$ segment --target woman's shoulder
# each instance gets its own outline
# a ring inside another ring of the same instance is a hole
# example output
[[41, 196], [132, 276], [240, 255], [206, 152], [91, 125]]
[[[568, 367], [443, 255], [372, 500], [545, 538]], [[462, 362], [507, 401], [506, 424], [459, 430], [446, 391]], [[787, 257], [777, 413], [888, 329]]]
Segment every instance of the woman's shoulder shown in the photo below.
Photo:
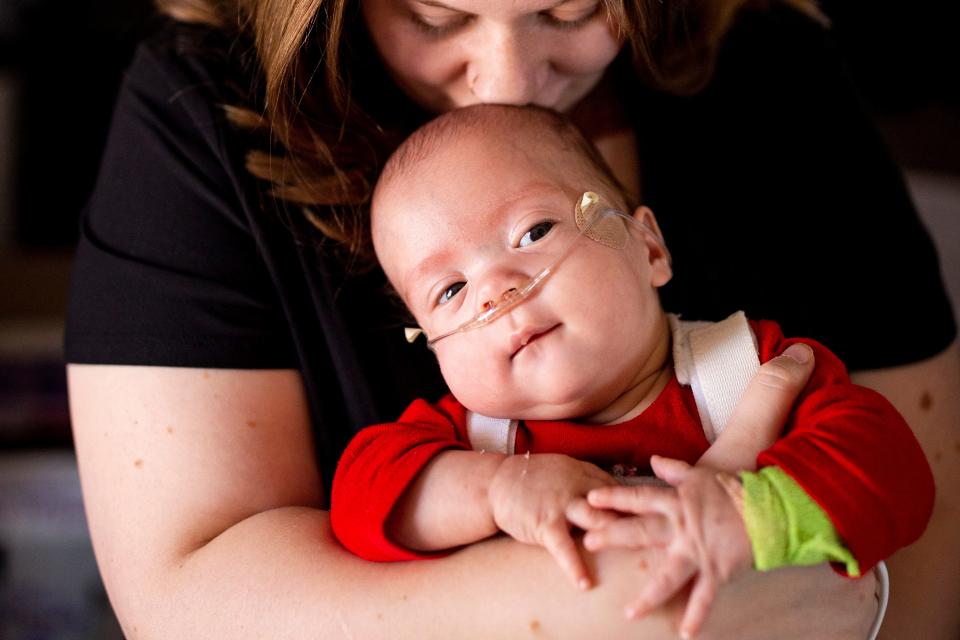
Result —
[[250, 61], [250, 49], [238, 37], [205, 25], [189, 24], [166, 18], [158, 18], [148, 35], [140, 42], [126, 71], [122, 89], [162, 103], [192, 111], [209, 111], [221, 104], [236, 104], [245, 102], [253, 84]]
[[782, 2], [744, 8], [734, 21], [719, 50], [713, 79], [706, 91], [722, 92], [733, 90], [739, 94], [752, 89], [761, 97], [774, 98], [780, 95], [795, 95], [793, 91], [801, 86], [806, 89], [827, 87], [837, 78], [846, 74], [843, 60], [827, 18], [803, 12]]

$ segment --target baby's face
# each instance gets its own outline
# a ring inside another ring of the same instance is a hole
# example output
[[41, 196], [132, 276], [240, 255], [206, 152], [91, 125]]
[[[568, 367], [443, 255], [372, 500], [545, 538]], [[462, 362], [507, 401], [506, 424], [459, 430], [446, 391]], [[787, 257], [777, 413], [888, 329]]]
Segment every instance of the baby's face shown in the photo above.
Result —
[[[612, 202], [618, 201], [599, 179], [581, 166], [569, 152], [527, 154], [506, 141], [465, 135], [454, 144], [446, 144], [378, 189], [373, 208], [374, 241], [381, 264], [429, 339], [456, 328], [509, 289], [521, 287], [556, 257], [577, 233], [573, 210], [581, 192], [595, 190]], [[633, 232], [625, 249], [613, 249], [585, 237], [531, 297], [488, 326], [447, 337], [434, 347], [450, 391], [467, 407], [484, 415], [530, 419], [588, 418], [605, 408], [660, 363], [653, 362], [663, 337], [663, 316], [656, 290], [670, 278], [669, 262], [648, 234]], [[643, 207], [634, 214], [651, 218], [652, 214]]]

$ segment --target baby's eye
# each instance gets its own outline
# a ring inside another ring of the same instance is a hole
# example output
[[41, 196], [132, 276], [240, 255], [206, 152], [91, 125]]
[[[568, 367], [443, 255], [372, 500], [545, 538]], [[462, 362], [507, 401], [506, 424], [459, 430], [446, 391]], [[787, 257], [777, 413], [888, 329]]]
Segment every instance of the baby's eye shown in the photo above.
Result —
[[548, 234], [555, 224], [553, 221], [541, 221], [529, 229], [521, 238], [518, 246], [522, 248], [527, 246], [540, 240]]
[[437, 302], [438, 305], [443, 305], [447, 303], [464, 287], [466, 283], [461, 281], [453, 284], [444, 290], [440, 295]]

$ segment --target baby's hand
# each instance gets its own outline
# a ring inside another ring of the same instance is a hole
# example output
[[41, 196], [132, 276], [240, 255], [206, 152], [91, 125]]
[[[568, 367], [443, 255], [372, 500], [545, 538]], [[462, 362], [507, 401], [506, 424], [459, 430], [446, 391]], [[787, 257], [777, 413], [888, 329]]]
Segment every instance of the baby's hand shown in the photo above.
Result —
[[650, 461], [657, 476], [667, 481], [672, 487], [643, 486], [598, 488], [587, 495], [590, 506], [634, 515], [591, 528], [584, 538], [584, 546], [592, 551], [610, 547], [631, 547], [658, 546], [666, 548], [666, 557], [652, 570], [637, 599], [627, 608], [627, 616], [639, 618], [667, 601], [693, 579], [692, 588], [680, 628], [681, 637], [690, 638], [698, 632], [706, 618], [718, 588], [740, 572], [750, 568], [753, 562], [752, 548], [742, 519], [742, 495], [738, 481], [728, 474], [707, 468], [692, 467], [681, 461], [654, 456]]
[[587, 503], [586, 496], [592, 489], [615, 485], [616, 481], [608, 474], [594, 465], [561, 454], [529, 454], [509, 456], [502, 462], [489, 487], [488, 497], [493, 518], [499, 529], [521, 542], [543, 546], [554, 558], [580, 589], [588, 589], [592, 584], [584, 561], [570, 533], [571, 523], [583, 529], [597, 528], [618, 518], [613, 513], [592, 507]]

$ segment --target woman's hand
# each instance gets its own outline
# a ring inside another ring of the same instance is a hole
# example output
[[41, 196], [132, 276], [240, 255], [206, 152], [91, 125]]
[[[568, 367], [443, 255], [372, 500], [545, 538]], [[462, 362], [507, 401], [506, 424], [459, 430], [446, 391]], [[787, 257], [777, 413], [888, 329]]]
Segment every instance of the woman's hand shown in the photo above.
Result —
[[665, 487], [648, 485], [624, 487], [606, 487], [590, 491], [587, 502], [593, 507], [612, 510], [629, 515], [589, 531], [584, 538], [584, 546], [592, 552], [613, 547], [636, 548], [651, 546], [663, 548], [666, 555], [647, 577], [639, 595], [627, 609], [628, 617], [638, 618], [668, 602], [692, 580], [692, 588], [680, 628], [681, 637], [693, 637], [703, 625], [719, 587], [753, 565], [752, 549], [742, 519], [735, 478], [725, 473], [703, 467], [693, 467], [681, 461], [652, 456], [651, 463], [656, 475], [673, 486]]
[[518, 541], [544, 547], [579, 588], [588, 589], [592, 583], [584, 560], [571, 534], [571, 523], [585, 529], [593, 528], [617, 519], [613, 513], [594, 508], [587, 503], [586, 495], [593, 489], [615, 485], [616, 481], [610, 475], [594, 465], [560, 454], [531, 454], [507, 456], [499, 466], [488, 491], [491, 514], [498, 528]]

